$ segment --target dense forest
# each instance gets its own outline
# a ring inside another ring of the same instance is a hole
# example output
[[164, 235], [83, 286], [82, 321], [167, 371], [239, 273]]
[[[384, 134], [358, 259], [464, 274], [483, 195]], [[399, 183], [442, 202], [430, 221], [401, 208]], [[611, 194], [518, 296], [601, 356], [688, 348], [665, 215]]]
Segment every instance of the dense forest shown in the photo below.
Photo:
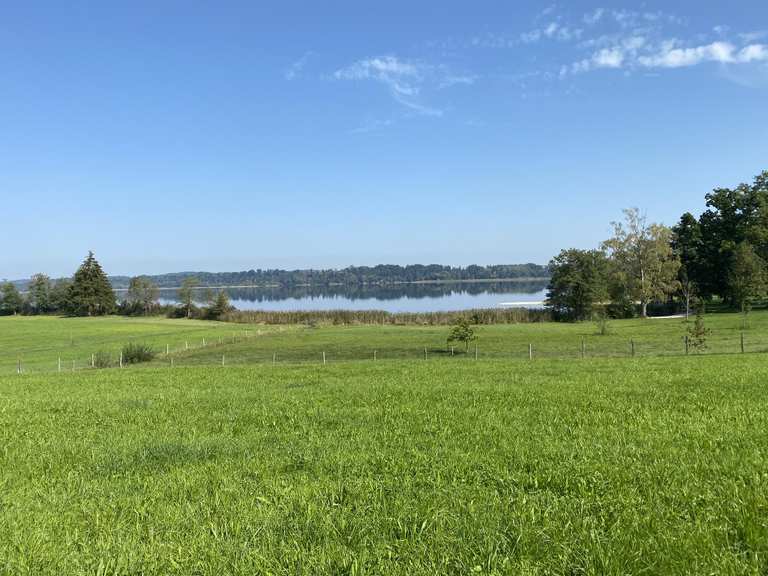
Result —
[[[547, 266], [529, 263], [524, 264], [454, 267], [434, 264], [428, 265], [386, 265], [350, 267], [342, 269], [306, 269], [300, 270], [262, 269], [236, 272], [182, 272], [145, 276], [160, 289], [177, 288], [183, 284], [184, 280], [193, 277], [203, 286], [212, 287], [237, 286], [248, 287], [281, 287], [286, 288], [310, 286], [318, 287], [333, 286], [356, 286], [422, 282], [445, 282], [541, 279], [546, 279], [550, 276]], [[123, 290], [129, 288], [131, 276], [108, 276], [113, 289]], [[31, 280], [25, 279], [11, 282], [21, 291], [27, 291]]]
[[[201, 285], [214, 287], [223, 286], [249, 286], [272, 287], [347, 285], [383, 284], [425, 282], [549, 278], [547, 266], [528, 263], [524, 264], [456, 267], [433, 264], [429, 265], [386, 265], [349, 267], [342, 269], [326, 269], [282, 270], [278, 269], [212, 273], [208, 272], [185, 272], [148, 276], [151, 281], [160, 288], [180, 287], [186, 278], [195, 277]], [[109, 277], [114, 288], [127, 288], [131, 278], [121, 276]]]

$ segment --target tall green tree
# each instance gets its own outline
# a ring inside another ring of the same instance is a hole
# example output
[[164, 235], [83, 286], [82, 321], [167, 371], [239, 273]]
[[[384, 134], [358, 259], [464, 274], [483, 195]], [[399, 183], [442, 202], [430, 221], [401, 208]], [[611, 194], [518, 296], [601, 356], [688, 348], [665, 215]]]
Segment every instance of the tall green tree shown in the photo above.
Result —
[[21, 312], [24, 303], [22, 296], [14, 284], [10, 282], [5, 282], [0, 287], [0, 314], [5, 315], [15, 315]]
[[708, 297], [715, 295], [727, 296], [729, 280], [728, 275], [737, 245], [746, 240], [764, 261], [768, 261], [768, 170], [756, 177], [751, 184], [741, 184], [735, 188], [718, 188], [705, 196], [707, 209], [700, 217], [701, 245], [698, 256], [699, 264], [697, 279], [701, 293]]
[[211, 301], [207, 313], [209, 319], [217, 320], [232, 309], [232, 307], [230, 303], [228, 294], [223, 290], [219, 290], [216, 295]]
[[551, 308], [556, 318], [572, 320], [583, 320], [591, 317], [596, 305], [607, 300], [608, 296], [607, 286], [608, 262], [604, 252], [597, 250], [566, 249], [561, 251], [549, 264], [551, 275], [547, 296], [546, 306]]
[[684, 213], [677, 225], [672, 228], [672, 251], [680, 261], [680, 267], [678, 273], [678, 279], [681, 295], [685, 303], [686, 319], [689, 317], [692, 300], [698, 292], [698, 287], [702, 282], [702, 272], [703, 264], [701, 260], [702, 242], [701, 225], [691, 213]]
[[53, 311], [53, 306], [51, 300], [51, 296], [52, 284], [50, 279], [46, 274], [39, 273], [32, 276], [28, 287], [27, 302], [32, 313], [39, 314], [43, 314]]
[[740, 309], [745, 316], [749, 311], [754, 300], [765, 297], [767, 288], [766, 269], [765, 262], [748, 242], [744, 241], [738, 244], [734, 250], [732, 259], [728, 274], [728, 295], [732, 303]]
[[183, 280], [182, 285], [178, 292], [178, 299], [181, 303], [187, 318], [191, 318], [194, 305], [194, 291], [199, 285], [199, 280], [195, 277], [188, 277]]
[[660, 224], [648, 224], [637, 208], [624, 210], [625, 222], [613, 222], [614, 236], [603, 243], [603, 249], [607, 251], [612, 261], [617, 282], [625, 288], [627, 294], [632, 300], [640, 303], [642, 317], [647, 317], [647, 307], [650, 302], [667, 298], [679, 288], [677, 277], [680, 262], [673, 252], [671, 244], [672, 232], [669, 228]]
[[93, 316], [109, 314], [116, 309], [116, 298], [108, 279], [101, 266], [95, 258], [92, 251], [89, 254], [75, 273], [67, 297], [67, 311], [71, 314], [77, 316]]
[[144, 315], [148, 314], [156, 307], [159, 296], [159, 289], [150, 279], [145, 276], [138, 276], [130, 279], [129, 287], [126, 296], [127, 306], [131, 314], [140, 314]]
[[53, 283], [50, 292], [50, 303], [51, 311], [62, 313], [67, 311], [68, 305], [69, 292], [72, 282], [68, 279], [59, 279]]

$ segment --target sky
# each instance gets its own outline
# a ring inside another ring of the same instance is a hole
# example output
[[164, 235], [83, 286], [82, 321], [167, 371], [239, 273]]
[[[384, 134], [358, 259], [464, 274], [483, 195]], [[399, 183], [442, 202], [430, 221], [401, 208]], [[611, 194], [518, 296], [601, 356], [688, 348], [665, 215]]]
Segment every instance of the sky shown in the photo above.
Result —
[[19, 279], [41, 271], [55, 277], [71, 274], [90, 249], [110, 274], [144, 274], [188, 270], [226, 271], [265, 268], [334, 268], [355, 265], [434, 263], [457, 265], [547, 261], [564, 247], [592, 248], [605, 238], [623, 208], [638, 206], [651, 220], [673, 225], [683, 212], [701, 213], [708, 190], [749, 181], [768, 166], [768, 1], [538, 2], [476, 0], [472, 2], [133, 1], [129, 3], [37, 1], [0, 4], [0, 278]]

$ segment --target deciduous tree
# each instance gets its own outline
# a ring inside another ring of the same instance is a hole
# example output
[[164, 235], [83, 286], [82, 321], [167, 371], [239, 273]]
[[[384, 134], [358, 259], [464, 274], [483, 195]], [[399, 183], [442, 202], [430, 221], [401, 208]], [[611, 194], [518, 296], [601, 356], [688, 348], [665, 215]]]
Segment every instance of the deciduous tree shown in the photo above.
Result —
[[560, 252], [549, 264], [551, 275], [547, 296], [546, 305], [552, 309], [555, 317], [573, 320], [582, 320], [590, 318], [596, 305], [608, 299], [607, 284], [608, 262], [604, 252], [597, 250], [566, 249]]
[[636, 207], [624, 211], [625, 222], [613, 222], [614, 236], [603, 243], [603, 248], [607, 251], [613, 263], [617, 280], [626, 290], [629, 297], [641, 304], [641, 317], [647, 317], [647, 305], [652, 301], [666, 298], [679, 288], [677, 277], [680, 261], [672, 251], [671, 242], [672, 233], [669, 228], [660, 224], [649, 224]]
[[766, 264], [757, 254], [752, 245], [745, 241], [738, 244], [734, 250], [731, 264], [729, 268], [727, 289], [730, 300], [736, 306], [746, 315], [749, 311], [753, 301], [766, 296]]
[[23, 299], [20, 293], [14, 284], [10, 282], [5, 282], [0, 287], [0, 314], [7, 315], [17, 315], [22, 309], [23, 303]]

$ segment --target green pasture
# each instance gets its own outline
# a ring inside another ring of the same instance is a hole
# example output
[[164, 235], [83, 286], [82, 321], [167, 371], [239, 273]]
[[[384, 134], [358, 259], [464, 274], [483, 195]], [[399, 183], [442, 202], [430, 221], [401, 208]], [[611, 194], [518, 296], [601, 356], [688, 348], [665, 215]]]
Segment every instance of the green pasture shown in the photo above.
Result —
[[[456, 362], [399, 361], [277, 366], [146, 368], [0, 377], [0, 574], [50, 575], [139, 574], [564, 574], [766, 574], [768, 558], [768, 364], [761, 354], [666, 358]], [[529, 334], [543, 334], [548, 327], [534, 327]]]

